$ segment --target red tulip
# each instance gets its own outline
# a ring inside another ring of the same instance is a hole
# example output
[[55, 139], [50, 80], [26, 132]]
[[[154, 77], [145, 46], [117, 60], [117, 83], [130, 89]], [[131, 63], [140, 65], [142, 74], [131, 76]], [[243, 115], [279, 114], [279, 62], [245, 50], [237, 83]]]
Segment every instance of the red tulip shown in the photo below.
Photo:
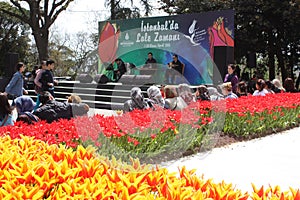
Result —
[[101, 31], [99, 39], [98, 52], [100, 59], [103, 63], [112, 63], [116, 58], [116, 52], [118, 48], [118, 40], [120, 31], [119, 30], [115, 30], [114, 26], [109, 22], [106, 22], [105, 26], [104, 26], [102, 31]]

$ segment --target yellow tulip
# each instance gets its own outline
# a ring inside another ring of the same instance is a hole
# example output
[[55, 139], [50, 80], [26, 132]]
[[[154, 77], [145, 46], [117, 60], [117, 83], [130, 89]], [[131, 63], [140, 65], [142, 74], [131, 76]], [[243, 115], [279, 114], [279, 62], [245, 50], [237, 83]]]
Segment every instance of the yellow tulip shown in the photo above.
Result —
[[139, 200], [143, 199], [154, 200], [161, 200], [165, 199], [180, 200], [222, 199], [231, 200], [264, 199], [300, 199], [300, 191], [290, 188], [291, 191], [281, 192], [279, 186], [271, 187], [264, 189], [264, 187], [258, 188], [253, 184], [252, 185], [254, 192], [251, 196], [233, 188], [231, 183], [222, 182], [217, 184], [210, 179], [206, 180], [202, 177], [197, 177], [194, 170], [188, 170], [184, 167], [179, 170], [179, 176], [175, 173], [170, 173], [167, 169], [158, 167], [154, 168], [149, 165], [141, 165], [138, 159], [131, 159], [131, 165], [125, 164], [115, 158], [109, 159], [95, 154], [95, 149], [91, 147], [85, 148], [81, 146], [75, 151], [62, 145], [48, 145], [44, 142], [29, 137], [23, 136], [19, 139], [12, 140], [9, 136], [0, 137], [0, 199], [49, 199], [53, 200], [60, 199], [122, 199]]

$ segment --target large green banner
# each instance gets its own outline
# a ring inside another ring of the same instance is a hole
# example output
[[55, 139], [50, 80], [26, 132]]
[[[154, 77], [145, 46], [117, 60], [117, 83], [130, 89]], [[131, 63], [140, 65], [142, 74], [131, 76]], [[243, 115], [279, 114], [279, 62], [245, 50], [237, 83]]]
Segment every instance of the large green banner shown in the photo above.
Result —
[[154, 75], [157, 83], [164, 83], [169, 62], [171, 62], [174, 54], [178, 55], [178, 59], [184, 64], [184, 69], [183, 76], [186, 82], [192, 85], [207, 84], [212, 84], [214, 64], [214, 50], [218, 47], [234, 47], [234, 14], [233, 10], [221, 11], [180, 15], [123, 20], [115, 20], [99, 22], [99, 42], [98, 51], [100, 63], [99, 73], [103, 73], [107, 65], [114, 62], [115, 58], [121, 58], [124, 62], [133, 63], [136, 67], [135, 74], [141, 73], [145, 67], [148, 53], [151, 52], [157, 63], [157, 69]]

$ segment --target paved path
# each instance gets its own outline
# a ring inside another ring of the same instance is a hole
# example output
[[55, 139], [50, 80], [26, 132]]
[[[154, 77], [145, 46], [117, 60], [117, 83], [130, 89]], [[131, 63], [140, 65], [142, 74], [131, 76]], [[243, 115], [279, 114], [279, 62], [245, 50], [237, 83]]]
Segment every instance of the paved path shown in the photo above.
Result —
[[216, 182], [220, 182], [223, 180], [227, 183], [232, 183], [239, 190], [253, 192], [251, 182], [255, 184], [258, 187], [271, 185], [272, 186], [279, 185], [283, 191], [289, 190], [289, 187], [295, 188], [300, 188], [300, 127], [298, 127], [287, 131], [251, 141], [236, 143], [225, 147], [213, 149], [211, 152], [205, 154], [201, 153], [183, 158], [177, 161], [164, 163], [162, 165], [166, 167], [171, 171], [178, 171], [178, 167], [185, 165], [188, 169], [197, 169], [197, 175], [203, 175], [206, 180], [211, 178]]
[[[162, 166], [167, 167], [170, 171], [178, 172], [178, 167], [185, 166], [189, 169], [197, 169], [196, 173], [200, 176], [204, 174], [204, 178], [208, 179], [212, 178], [216, 182], [226, 181], [226, 183], [231, 183], [239, 190], [253, 192], [251, 184], [252, 182], [258, 187], [271, 185], [272, 186], [279, 185], [283, 191], [287, 191], [291, 187], [300, 189], [300, 126], [284, 132], [245, 142], [241, 142], [229, 145], [225, 147], [216, 148], [207, 153], [201, 153], [189, 156], [178, 160], [165, 163], [162, 163]], [[106, 116], [115, 114], [115, 111], [95, 109], [92, 113], [100, 113]]]
[[105, 109], [98, 109], [90, 108], [89, 113], [88, 111], [88, 116], [92, 116], [96, 114], [101, 114], [105, 116], [108, 116], [117, 115], [116, 112], [117, 111]]

